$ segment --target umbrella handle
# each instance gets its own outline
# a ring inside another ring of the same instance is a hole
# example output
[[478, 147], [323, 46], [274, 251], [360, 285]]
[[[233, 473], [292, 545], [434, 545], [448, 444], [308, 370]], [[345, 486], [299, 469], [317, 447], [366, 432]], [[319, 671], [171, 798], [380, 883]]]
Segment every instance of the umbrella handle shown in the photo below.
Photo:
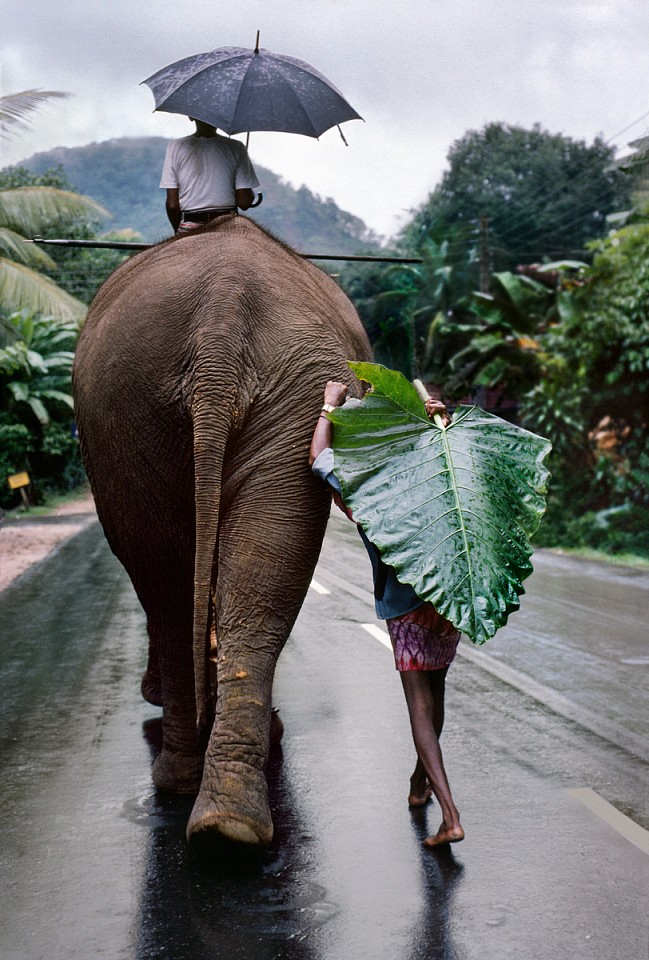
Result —
[[251, 204], [251, 208], [257, 207], [262, 204], [263, 198], [263, 193], [258, 193], [257, 195], [257, 199]]

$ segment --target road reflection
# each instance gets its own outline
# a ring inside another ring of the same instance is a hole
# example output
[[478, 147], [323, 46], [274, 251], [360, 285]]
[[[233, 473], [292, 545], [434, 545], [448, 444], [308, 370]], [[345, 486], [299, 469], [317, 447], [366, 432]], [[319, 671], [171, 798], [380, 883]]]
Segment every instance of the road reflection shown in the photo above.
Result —
[[452, 846], [444, 846], [429, 850], [423, 846], [423, 840], [432, 832], [426, 822], [427, 815], [439, 818], [439, 810], [427, 808], [413, 808], [411, 812], [412, 828], [421, 850], [419, 862], [422, 889], [421, 894], [422, 906], [418, 920], [413, 927], [411, 942], [404, 950], [404, 960], [455, 960], [459, 954], [453, 939], [453, 901], [463, 876], [464, 866], [455, 859]]
[[[272, 848], [252, 856], [233, 855], [228, 848], [215, 849], [210, 859], [198, 859], [189, 853], [184, 834], [193, 800], [155, 794], [126, 811], [128, 817], [145, 825], [150, 831], [138, 914], [136, 957], [140, 960], [167, 958], [175, 960], [213, 960], [242, 957], [252, 960], [269, 960], [279, 955], [294, 960], [318, 960], [320, 955], [316, 948], [317, 931], [336, 911], [325, 899], [324, 890], [313, 880], [305, 834], [284, 769], [281, 749], [274, 750], [268, 768], [269, 794], [276, 830]], [[143, 732], [154, 759], [161, 746], [161, 722], [155, 719], [144, 724]]]

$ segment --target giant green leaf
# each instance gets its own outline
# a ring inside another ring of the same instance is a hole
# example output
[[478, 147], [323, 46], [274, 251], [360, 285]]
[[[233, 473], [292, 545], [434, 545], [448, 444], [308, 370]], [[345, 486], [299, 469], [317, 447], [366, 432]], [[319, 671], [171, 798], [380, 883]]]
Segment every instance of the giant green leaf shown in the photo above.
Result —
[[546, 440], [473, 406], [458, 406], [448, 428], [430, 420], [417, 390], [399, 373], [377, 364], [349, 363], [358, 378], [373, 385], [361, 404], [338, 408], [328, 415], [334, 426], [334, 470], [341, 484], [344, 499], [357, 521], [402, 582], [411, 584], [416, 592], [478, 645], [491, 637], [519, 605], [523, 580], [532, 572], [530, 536], [536, 530], [545, 507], [544, 496], [549, 475], [544, 463], [552, 445]]

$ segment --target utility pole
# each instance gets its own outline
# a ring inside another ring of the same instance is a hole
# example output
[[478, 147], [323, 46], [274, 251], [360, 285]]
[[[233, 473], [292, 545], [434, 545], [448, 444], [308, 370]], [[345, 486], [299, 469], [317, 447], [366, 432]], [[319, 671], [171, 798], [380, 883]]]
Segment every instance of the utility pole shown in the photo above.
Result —
[[484, 215], [480, 217], [480, 278], [479, 285], [481, 293], [488, 293], [490, 285], [491, 265], [490, 238], [490, 219]]

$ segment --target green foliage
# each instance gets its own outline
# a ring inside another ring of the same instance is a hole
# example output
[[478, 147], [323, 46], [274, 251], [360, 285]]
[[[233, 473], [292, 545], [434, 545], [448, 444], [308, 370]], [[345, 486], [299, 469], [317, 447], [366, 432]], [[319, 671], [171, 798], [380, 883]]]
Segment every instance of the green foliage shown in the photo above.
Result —
[[[439, 336], [453, 338], [454, 349], [439, 372], [438, 379], [448, 397], [459, 397], [473, 392], [476, 387], [500, 387], [509, 399], [516, 400], [538, 384], [548, 363], [553, 363], [555, 351], [551, 343], [556, 326], [574, 314], [571, 293], [586, 267], [582, 262], [550, 263], [532, 271], [532, 276], [507, 272], [492, 275], [492, 294], [473, 293], [467, 308], [450, 316], [441, 329]], [[540, 343], [545, 334], [548, 338], [545, 349]]]
[[443, 366], [448, 353], [447, 345], [453, 342], [442, 335], [445, 331], [445, 318], [450, 309], [452, 271], [447, 261], [448, 245], [427, 239], [420, 251], [422, 264], [387, 267], [380, 265], [369, 267], [349, 266], [343, 272], [341, 279], [342, 286], [355, 304], [369, 337], [376, 361], [401, 372], [407, 377], [418, 377], [425, 380], [435, 380]]
[[381, 264], [369, 263], [365, 264], [351, 264], [345, 267], [341, 275], [341, 285], [354, 304], [369, 338], [376, 361], [398, 370], [410, 377], [415, 364], [415, 347], [413, 326], [408, 317], [408, 309], [412, 294], [412, 289], [405, 289], [393, 272]]
[[433, 603], [436, 609], [476, 643], [483, 643], [505, 623], [510, 612], [518, 608], [523, 581], [531, 572], [529, 536], [536, 530], [543, 511], [548, 473], [544, 465], [550, 446], [547, 441], [474, 407], [458, 407], [448, 428], [430, 421], [416, 389], [398, 372], [370, 363], [349, 363], [357, 376], [374, 387], [361, 404], [337, 409], [328, 415], [335, 425], [333, 443], [336, 476], [340, 479], [345, 503], [401, 581], [411, 584], [418, 596]]
[[29, 423], [35, 419], [41, 425], [47, 424], [64, 406], [68, 408], [68, 415], [73, 406], [70, 388], [74, 349], [79, 330], [76, 324], [49, 317], [34, 316], [23, 310], [2, 320], [2, 328], [9, 341], [0, 351], [0, 406]]
[[7, 475], [27, 469], [38, 487], [68, 488], [84, 479], [76, 442], [72, 432], [71, 371], [78, 331], [78, 325], [51, 317], [35, 316], [25, 310], [5, 317], [0, 315], [0, 454], [0, 505], [11, 505], [16, 498], [5, 485]]
[[551, 438], [554, 456], [584, 467], [588, 461], [588, 448], [584, 417], [586, 393], [578, 382], [567, 383], [568, 369], [565, 365], [561, 367], [563, 376], [546, 377], [527, 393], [523, 396], [519, 410], [520, 421], [525, 428], [531, 431]]
[[33, 441], [31, 433], [24, 424], [4, 421], [2, 412], [0, 412], [0, 506], [6, 507], [12, 504], [16, 496], [9, 488], [7, 484], [7, 477], [13, 474], [21, 472], [27, 469], [29, 462], [29, 456], [33, 451]]
[[50, 422], [43, 430], [39, 450], [32, 457], [33, 467], [41, 488], [59, 491], [67, 491], [84, 483], [86, 477], [80, 454], [78, 440], [72, 423], [70, 419], [66, 422]]
[[555, 444], [552, 467], [555, 478], [545, 521], [536, 541], [543, 544], [594, 548], [612, 552], [629, 552], [647, 556], [646, 531], [631, 519], [649, 516], [649, 226], [641, 223], [616, 232], [596, 244], [593, 264], [584, 274], [582, 283], [567, 290], [571, 309], [561, 311], [556, 324], [539, 335], [539, 383], [522, 398], [520, 413], [522, 422], [531, 429], [544, 431]]
[[499, 123], [490, 123], [478, 131], [469, 131], [452, 146], [448, 155], [449, 167], [439, 184], [405, 230], [403, 240], [409, 249], [417, 250], [424, 236], [445, 237], [452, 243], [452, 262], [463, 282], [458, 299], [478, 289], [481, 252], [480, 219], [486, 218], [489, 224], [488, 250], [491, 269], [497, 272], [514, 270], [518, 264], [580, 257], [588, 241], [604, 232], [608, 213], [628, 203], [629, 186], [620, 172], [611, 168], [614, 150], [598, 138], [591, 145], [557, 134], [551, 134], [536, 124], [531, 130]]
[[593, 420], [609, 413], [623, 416], [628, 422], [649, 424], [649, 224], [626, 227], [594, 245], [594, 259], [587, 283], [577, 297], [577, 315], [565, 327], [563, 348], [573, 367], [585, 369], [591, 394]]
[[586, 510], [577, 514], [573, 511], [553, 504], [550, 497], [547, 516], [534, 539], [535, 545], [576, 549], [588, 548], [612, 555], [629, 554], [649, 559], [649, 508], [631, 504], [598, 510]]

